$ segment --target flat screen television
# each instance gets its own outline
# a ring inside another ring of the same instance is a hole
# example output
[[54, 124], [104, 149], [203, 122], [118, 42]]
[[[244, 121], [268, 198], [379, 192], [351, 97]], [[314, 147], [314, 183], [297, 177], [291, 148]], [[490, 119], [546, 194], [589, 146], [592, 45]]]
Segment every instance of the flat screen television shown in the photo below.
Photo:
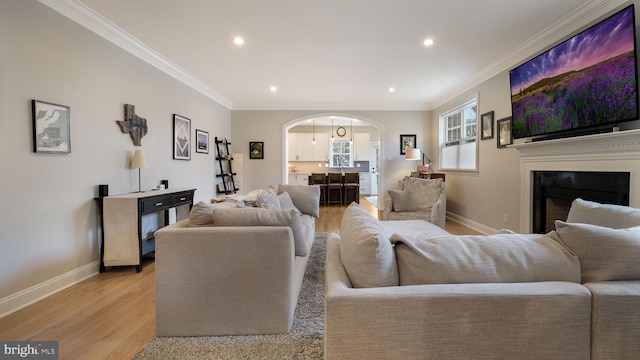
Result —
[[635, 33], [635, 20], [634, 5], [631, 5], [605, 19], [510, 71], [510, 81], [512, 112], [512, 130], [514, 138], [535, 138], [541, 135], [572, 136], [581, 134], [579, 130], [612, 129], [617, 123], [638, 119], [638, 89]]

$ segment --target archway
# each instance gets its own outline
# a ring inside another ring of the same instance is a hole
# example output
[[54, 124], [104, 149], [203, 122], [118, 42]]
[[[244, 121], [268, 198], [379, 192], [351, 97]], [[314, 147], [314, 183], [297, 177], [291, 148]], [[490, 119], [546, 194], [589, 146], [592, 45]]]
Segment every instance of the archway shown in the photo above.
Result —
[[[283, 147], [282, 151], [283, 157], [282, 178], [284, 183], [290, 183], [290, 174], [300, 173], [321, 172], [325, 173], [343, 170], [366, 173], [370, 176], [372, 184], [367, 188], [370, 194], [372, 189], [377, 195], [378, 189], [384, 189], [384, 178], [378, 175], [383, 173], [384, 163], [381, 158], [381, 154], [384, 154], [384, 125], [372, 119], [357, 115], [345, 113], [317, 113], [293, 119], [284, 124], [282, 128]], [[348, 168], [336, 166], [328, 159], [317, 157], [327, 155], [328, 151], [315, 151], [325, 140], [330, 141], [331, 137], [337, 140], [343, 140], [347, 139], [353, 141], [354, 155], [353, 168]], [[293, 159], [292, 152], [297, 145], [291, 144], [290, 139], [303, 143], [301, 151], [306, 154]], [[298, 134], [300, 139], [291, 134]], [[293, 168], [300, 171], [292, 172]], [[367, 142], [365, 149], [362, 145]], [[309, 152], [312, 146], [314, 150]], [[312, 145], [314, 139], [316, 144]], [[300, 166], [299, 170], [296, 166]]]

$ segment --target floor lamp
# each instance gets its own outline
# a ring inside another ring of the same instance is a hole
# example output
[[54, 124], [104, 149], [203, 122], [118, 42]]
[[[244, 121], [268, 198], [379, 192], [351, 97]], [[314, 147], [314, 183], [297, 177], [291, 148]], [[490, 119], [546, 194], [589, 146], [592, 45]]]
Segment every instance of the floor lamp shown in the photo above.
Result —
[[141, 189], [141, 168], [145, 168], [148, 166], [146, 160], [143, 150], [139, 149], [141, 150], [135, 150], [131, 161], [131, 168], [137, 168], [138, 170], [139, 175], [138, 179], [139, 184], [139, 188], [138, 192], [142, 192]]

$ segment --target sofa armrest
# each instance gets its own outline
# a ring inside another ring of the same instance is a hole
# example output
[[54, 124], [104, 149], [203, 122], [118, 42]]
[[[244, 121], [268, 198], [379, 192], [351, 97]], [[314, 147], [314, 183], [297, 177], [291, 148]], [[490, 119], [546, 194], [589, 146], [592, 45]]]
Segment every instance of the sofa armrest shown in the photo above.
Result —
[[590, 358], [590, 292], [580, 284], [561, 282], [522, 283], [516, 284], [464, 284], [407, 286], [353, 289], [340, 260], [339, 239], [337, 235], [328, 238], [326, 270], [325, 329], [325, 359], [365, 358], [370, 359], [400, 358], [405, 359], [537, 359], [546, 358], [581, 359]]
[[382, 219], [384, 220], [388, 220], [389, 213], [390, 214], [393, 210], [393, 203], [391, 197], [387, 194], [389, 193], [385, 192], [384, 197], [384, 203]]
[[433, 206], [431, 210], [431, 221], [429, 221], [445, 230], [446, 216], [446, 185], [444, 182], [442, 185], [442, 191], [436, 202]]
[[295, 304], [292, 300], [292, 280], [295, 257], [293, 236], [290, 228], [285, 226], [203, 227], [189, 228], [183, 221], [156, 231], [156, 336], [181, 336], [286, 333], [291, 326]]
[[591, 291], [593, 299], [592, 322], [592, 360], [619, 359], [623, 360], [640, 359], [640, 344], [637, 340], [640, 336], [640, 281], [609, 281], [605, 282], [589, 283], [584, 284]]

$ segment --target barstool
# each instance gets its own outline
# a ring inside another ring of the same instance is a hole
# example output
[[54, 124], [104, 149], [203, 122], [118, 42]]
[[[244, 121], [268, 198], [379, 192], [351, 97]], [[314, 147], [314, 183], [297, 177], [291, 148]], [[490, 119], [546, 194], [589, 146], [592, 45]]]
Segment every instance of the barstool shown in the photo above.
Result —
[[337, 204], [342, 204], [343, 199], [342, 198], [342, 175], [339, 173], [328, 173], [327, 194], [327, 203], [330, 204], [336, 203]]
[[344, 204], [349, 204], [353, 202], [359, 203], [359, 173], [346, 173], [344, 177], [343, 185], [344, 191], [343, 189], [344, 197]]
[[320, 188], [320, 201], [319, 199], [320, 204], [327, 204], [327, 190], [326, 177], [324, 173], [312, 173], [310, 177], [309, 178], [309, 184], [312, 185], [318, 185]]

